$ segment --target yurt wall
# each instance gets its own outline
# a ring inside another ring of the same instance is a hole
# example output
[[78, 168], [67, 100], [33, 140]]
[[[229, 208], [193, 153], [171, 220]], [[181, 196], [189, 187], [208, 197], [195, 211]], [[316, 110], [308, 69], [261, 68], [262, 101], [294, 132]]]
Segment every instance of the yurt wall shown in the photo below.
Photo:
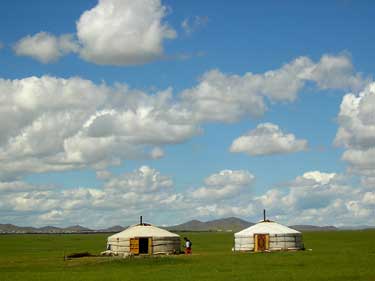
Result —
[[[290, 234], [268, 234], [268, 241], [266, 241], [266, 245], [264, 250], [276, 251], [277, 250], [290, 250], [299, 249], [303, 248], [303, 244], [302, 235], [297, 233]], [[257, 235], [253, 234], [253, 236], [235, 237], [235, 251], [261, 251], [261, 249], [257, 248], [254, 242], [259, 241]]]
[[175, 253], [175, 252], [180, 250], [181, 245], [180, 238], [178, 237], [173, 238], [169, 237], [165, 238], [161, 237], [155, 237], [153, 238], [152, 239], [152, 248], [153, 254], [166, 253]]
[[298, 231], [270, 220], [266, 219], [265, 209], [262, 215], [264, 215], [264, 219], [258, 223], [238, 232], [234, 234], [234, 244], [235, 242], [234, 251], [252, 251], [256, 252], [286, 250], [299, 250], [304, 248], [302, 237], [302, 234]]
[[108, 237], [106, 254], [125, 255], [133, 255], [146, 254], [150, 255], [154, 254], [172, 254], [180, 252], [180, 236], [160, 228], [147, 224], [141, 224], [132, 226], [121, 232]]

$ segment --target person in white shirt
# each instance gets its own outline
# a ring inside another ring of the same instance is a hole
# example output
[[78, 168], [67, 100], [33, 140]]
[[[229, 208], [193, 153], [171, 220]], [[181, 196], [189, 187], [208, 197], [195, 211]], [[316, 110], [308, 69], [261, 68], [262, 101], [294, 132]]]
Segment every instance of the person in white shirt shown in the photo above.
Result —
[[192, 254], [192, 242], [186, 237], [184, 237], [185, 243], [185, 254], [188, 255]]

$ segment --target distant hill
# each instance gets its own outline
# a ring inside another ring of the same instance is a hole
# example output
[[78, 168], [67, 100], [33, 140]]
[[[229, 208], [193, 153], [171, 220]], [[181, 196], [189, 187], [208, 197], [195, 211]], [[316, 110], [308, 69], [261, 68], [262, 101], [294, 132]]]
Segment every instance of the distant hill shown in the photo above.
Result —
[[291, 225], [293, 226], [288, 226], [291, 228], [301, 232], [312, 231], [335, 231], [340, 230], [334, 226], [323, 226], [305, 225]]
[[42, 227], [37, 230], [41, 232], [44, 233], [59, 233], [63, 230], [61, 228], [50, 226], [44, 226], [46, 227]]
[[[168, 230], [175, 231], [233, 231], [233, 232], [241, 230], [255, 224], [235, 217], [231, 217], [227, 218], [210, 221], [204, 222], [197, 220], [192, 220], [182, 224], [173, 226], [167, 227]], [[341, 229], [331, 226], [325, 226], [303, 225], [293, 225], [289, 227], [302, 232], [311, 231], [336, 231]]]
[[204, 222], [197, 220], [192, 220], [182, 224], [168, 227], [165, 228], [172, 231], [238, 231], [253, 225], [253, 223], [238, 218], [232, 217], [220, 219]]
[[39, 229], [32, 227], [21, 227], [11, 224], [0, 224], [0, 233], [30, 233], [35, 232]]
[[20, 234], [28, 233], [32, 234], [43, 233], [47, 234], [60, 233], [99, 233], [97, 232], [113, 233], [120, 232], [126, 228], [118, 225], [103, 229], [94, 230], [78, 225], [71, 226], [63, 228], [51, 226], [46, 226], [38, 228], [34, 227], [26, 227], [18, 226], [11, 224], [0, 224], [0, 234], [11, 234], [13, 233]]
[[94, 230], [92, 230], [79, 225], [73, 225], [75, 226], [70, 226], [62, 229], [63, 231], [68, 232], [90, 232]]
[[78, 225], [77, 225], [64, 228], [55, 227], [51, 226], [47, 226], [38, 228], [32, 227], [23, 227], [10, 224], [0, 224], [0, 234], [3, 233], [18, 233], [16, 234], [29, 233], [31, 234], [36, 233], [81, 233], [96, 232], [92, 230]]

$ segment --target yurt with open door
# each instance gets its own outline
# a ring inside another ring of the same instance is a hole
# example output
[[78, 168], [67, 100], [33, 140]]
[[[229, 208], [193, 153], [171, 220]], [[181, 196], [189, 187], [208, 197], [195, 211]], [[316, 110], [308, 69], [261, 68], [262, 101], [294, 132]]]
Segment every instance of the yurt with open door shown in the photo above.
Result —
[[176, 254], [180, 252], [180, 236], [176, 234], [149, 224], [142, 223], [142, 219], [140, 223], [129, 227], [123, 231], [108, 237], [107, 242], [107, 249], [106, 254], [125, 256], [132, 255], [147, 255], [170, 254]]
[[300, 250], [304, 249], [302, 235], [300, 232], [265, 218], [265, 210], [264, 213], [264, 220], [252, 226], [234, 234], [234, 244], [235, 242], [234, 251], [255, 252], [280, 251], [287, 251]]

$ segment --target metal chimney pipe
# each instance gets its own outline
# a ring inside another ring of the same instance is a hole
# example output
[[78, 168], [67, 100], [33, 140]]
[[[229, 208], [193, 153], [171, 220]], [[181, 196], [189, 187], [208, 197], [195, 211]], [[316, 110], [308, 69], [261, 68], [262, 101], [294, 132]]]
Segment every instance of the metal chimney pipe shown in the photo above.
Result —
[[264, 209], [263, 211], [264, 221], [266, 221], [266, 210]]
[[140, 217], [140, 225], [144, 224], [143, 223], [143, 220], [141, 215]]

